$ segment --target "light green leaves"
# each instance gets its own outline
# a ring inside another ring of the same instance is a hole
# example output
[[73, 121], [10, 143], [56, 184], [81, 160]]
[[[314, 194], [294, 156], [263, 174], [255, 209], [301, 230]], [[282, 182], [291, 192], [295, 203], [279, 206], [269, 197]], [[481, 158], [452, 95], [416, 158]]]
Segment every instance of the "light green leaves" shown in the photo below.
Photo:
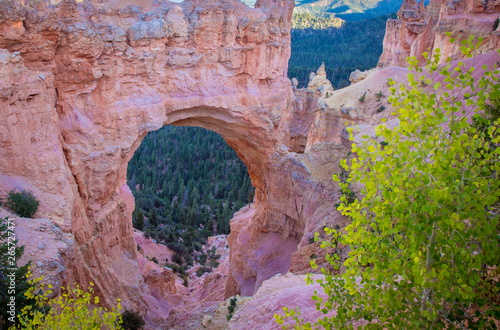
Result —
[[[407, 85], [396, 86], [393, 81], [389, 81], [392, 95], [388, 98], [401, 124], [392, 131], [382, 126], [377, 127], [376, 133], [387, 145], [383, 148], [369, 139], [351, 149], [355, 157], [342, 165], [349, 174], [349, 183], [357, 183], [362, 186], [363, 198], [350, 203], [344, 196], [338, 209], [352, 220], [352, 224], [346, 227], [344, 233], [330, 232], [340, 244], [349, 245], [351, 250], [344, 264], [347, 272], [338, 278], [329, 274], [321, 284], [328, 296], [328, 307], [323, 304], [317, 308], [337, 308], [337, 317], [316, 322], [315, 328], [326, 325], [338, 329], [346, 329], [358, 321], [370, 322], [363, 327], [373, 329], [436, 329], [470, 327], [491, 329], [490, 319], [499, 309], [494, 300], [500, 293], [498, 284], [500, 253], [499, 215], [500, 183], [500, 137], [498, 133], [500, 113], [500, 89], [497, 82], [499, 73], [485, 72], [484, 76], [476, 80], [471, 76], [474, 71], [465, 60], [454, 66], [451, 61], [439, 65], [441, 54], [437, 49], [434, 55], [424, 54], [429, 60], [426, 67], [429, 77], [422, 76], [418, 61], [413, 57], [408, 59], [411, 72]], [[472, 56], [478, 43], [470, 37], [461, 42], [465, 57]], [[436, 78], [438, 72], [444, 77], [444, 87]], [[428, 90], [421, 84], [422, 80], [432, 87]], [[478, 114], [469, 120], [471, 112]]]

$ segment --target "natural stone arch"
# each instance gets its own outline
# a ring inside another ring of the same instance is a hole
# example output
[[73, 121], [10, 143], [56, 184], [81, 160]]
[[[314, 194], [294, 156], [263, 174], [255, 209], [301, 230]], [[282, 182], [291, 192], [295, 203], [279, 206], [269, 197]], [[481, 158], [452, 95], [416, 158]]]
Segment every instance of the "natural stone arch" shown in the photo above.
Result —
[[[133, 209], [133, 199], [126, 184], [126, 167], [145, 134], [166, 124], [200, 126], [221, 134], [246, 164], [256, 191], [254, 216], [246, 223], [235, 223], [230, 237], [232, 274], [226, 293], [252, 294], [264, 279], [289, 270], [293, 257], [296, 264], [308, 264], [308, 257], [293, 252], [308, 243], [303, 231], [312, 232], [332, 217], [331, 201], [337, 193], [330, 182], [332, 163], [336, 167], [344, 149], [340, 142], [340, 129], [328, 134], [324, 133], [331, 114], [316, 109], [316, 96], [309, 92], [296, 92], [295, 97], [286, 72], [290, 49], [290, 21], [294, 1], [261, 0], [253, 9], [235, 0], [191, 0], [180, 4], [158, 1], [141, 8], [137, 6], [120, 7], [119, 2], [94, 3], [65, 1], [54, 7], [47, 7], [41, 2], [35, 10], [15, 3], [0, 3], [0, 53], [2, 82], [0, 97], [6, 110], [0, 116], [4, 145], [0, 162], [1, 184], [4, 191], [15, 185], [33, 190], [42, 202], [41, 215], [49, 217], [66, 232], [74, 235], [74, 245], [62, 256], [66, 270], [61, 276], [61, 282], [96, 282], [98, 294], [109, 304], [121, 297], [126, 306], [155, 304], [143, 298], [149, 290], [137, 270], [136, 245], [132, 238], [131, 213]], [[335, 141], [334, 145], [312, 146], [318, 141]], [[30, 126], [28, 136], [22, 126]]]
[[[274, 188], [284, 189], [283, 185], [273, 188], [272, 183], [278, 181], [287, 181], [290, 173], [286, 172], [278, 174], [275, 162], [275, 147], [278, 142], [273, 134], [274, 126], [265, 121], [257, 120], [243, 116], [230, 116], [235, 112], [228, 109], [198, 108], [193, 108], [180, 110], [169, 115], [166, 124], [171, 124], [177, 126], [193, 126], [206, 128], [220, 134], [234, 150], [247, 167], [252, 183], [255, 188], [255, 211], [249, 222], [245, 223], [243, 227], [231, 225], [231, 233], [229, 239], [231, 249], [232, 277], [229, 282], [226, 295], [231, 296], [237, 294], [252, 295], [261, 282], [277, 273], [286, 273], [290, 267], [292, 255], [296, 250], [304, 231], [304, 223], [299, 223], [296, 219], [298, 215], [294, 212], [289, 216], [281, 209], [288, 206], [281, 201], [283, 194]], [[248, 114], [252, 116], [253, 112]]]

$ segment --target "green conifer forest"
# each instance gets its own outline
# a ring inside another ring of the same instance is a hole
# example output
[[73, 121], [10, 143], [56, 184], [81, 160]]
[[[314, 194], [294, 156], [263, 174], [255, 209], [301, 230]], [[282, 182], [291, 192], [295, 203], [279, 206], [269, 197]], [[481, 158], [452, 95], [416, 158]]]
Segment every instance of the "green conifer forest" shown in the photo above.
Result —
[[288, 72], [288, 78], [297, 78], [300, 87], [306, 87], [311, 72], [315, 72], [324, 61], [328, 78], [336, 89], [349, 86], [349, 74], [357, 69], [364, 71], [376, 67], [383, 48], [383, 41], [387, 19], [396, 15], [387, 15], [356, 22], [346, 22], [338, 27], [332, 27], [324, 29], [316, 29], [307, 27], [324, 24], [323, 19], [319, 20], [306, 19], [309, 15], [294, 15], [292, 24], [300, 28], [293, 29], [291, 33], [292, 39], [292, 49]]
[[220, 135], [202, 128], [166, 126], [159, 130], [148, 134], [145, 138], [129, 163], [128, 170], [128, 183], [135, 197], [134, 226], [178, 252], [191, 252], [195, 249], [199, 249], [207, 236], [229, 233], [229, 222], [234, 212], [253, 200], [254, 191], [249, 178], [246, 167]]

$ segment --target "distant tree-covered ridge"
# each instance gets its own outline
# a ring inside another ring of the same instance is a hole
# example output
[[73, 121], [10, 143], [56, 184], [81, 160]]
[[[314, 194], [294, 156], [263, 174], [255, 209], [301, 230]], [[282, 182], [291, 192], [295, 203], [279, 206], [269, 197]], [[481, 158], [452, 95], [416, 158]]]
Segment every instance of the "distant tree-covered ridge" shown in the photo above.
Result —
[[309, 13], [294, 13], [292, 17], [292, 29], [310, 29], [308, 28], [317, 29], [324, 29], [332, 27], [337, 28], [342, 27], [345, 21], [331, 14], [323, 14], [313, 15]]
[[146, 236], [151, 236], [171, 247], [175, 251], [186, 255], [200, 249], [206, 238], [213, 235], [229, 233], [229, 222], [234, 212], [253, 200], [254, 189], [251, 184], [246, 167], [220, 135], [202, 128], [165, 126], [157, 131], [149, 133], [144, 139], [129, 163], [127, 177], [129, 185], [135, 198], [136, 206], [134, 213], [134, 227], [144, 230]]
[[382, 47], [387, 19], [396, 16], [392, 14], [357, 22], [346, 22], [339, 28], [317, 29], [310, 28], [298, 29], [292, 29], [291, 57], [289, 61], [288, 78], [298, 78], [300, 88], [306, 86], [311, 72], [315, 72], [324, 61], [328, 78], [336, 89], [345, 87], [350, 84], [348, 79], [351, 72], [357, 69], [366, 70], [375, 67], [382, 52]]

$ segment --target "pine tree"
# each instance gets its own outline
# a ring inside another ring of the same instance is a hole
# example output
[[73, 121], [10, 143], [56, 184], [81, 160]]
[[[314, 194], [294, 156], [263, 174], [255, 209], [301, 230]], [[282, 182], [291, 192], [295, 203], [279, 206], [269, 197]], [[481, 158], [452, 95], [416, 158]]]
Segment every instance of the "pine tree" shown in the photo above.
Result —
[[139, 229], [137, 230], [143, 231], [144, 225], [144, 216], [142, 210], [136, 208], [136, 210], [134, 210], [135, 216], [133, 216], [134, 220], [133, 224], [134, 228]]
[[158, 220], [155, 207], [153, 208], [150, 213], [149, 216], [149, 223], [153, 228], [153, 229], [157, 227], [158, 225]]

